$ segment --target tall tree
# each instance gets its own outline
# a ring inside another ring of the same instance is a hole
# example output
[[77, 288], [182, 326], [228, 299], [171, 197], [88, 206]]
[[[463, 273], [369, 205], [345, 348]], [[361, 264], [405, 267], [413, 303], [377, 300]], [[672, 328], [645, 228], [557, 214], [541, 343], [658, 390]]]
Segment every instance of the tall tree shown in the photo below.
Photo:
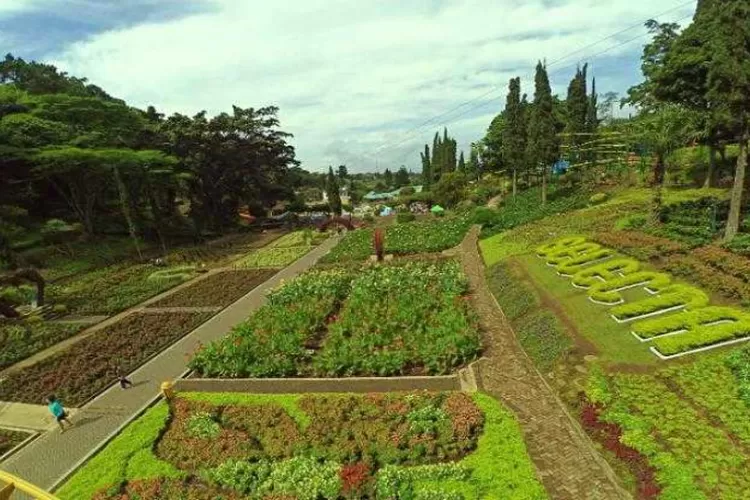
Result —
[[709, 41], [712, 57], [708, 71], [708, 100], [716, 105], [716, 115], [733, 133], [739, 143], [739, 151], [730, 203], [730, 209], [724, 236], [725, 240], [730, 241], [739, 230], [742, 202], [748, 158], [748, 152], [750, 137], [750, 3], [745, 0], [726, 0], [711, 2], [706, 15], [711, 23], [712, 35]]
[[599, 125], [598, 112], [598, 96], [596, 90], [596, 79], [592, 78], [592, 87], [588, 102], [586, 121], [586, 130], [590, 133], [595, 133], [597, 130]]
[[433, 184], [439, 180], [442, 173], [442, 169], [444, 164], [443, 159], [443, 145], [438, 131], [436, 133], [433, 140], [433, 145], [431, 165], [432, 178]]
[[472, 143], [470, 152], [470, 156], [469, 160], [467, 164], [467, 175], [471, 178], [475, 180], [479, 180], [481, 172], [481, 169], [479, 153], [479, 146], [473, 143]]
[[424, 152], [420, 153], [422, 162], [422, 172], [421, 176], [423, 185], [425, 190], [429, 190], [432, 183], [433, 176], [431, 168], [431, 162], [429, 145], [426, 144]]
[[394, 176], [394, 184], [396, 188], [398, 188], [409, 185], [410, 183], [409, 173], [405, 166], [402, 165], [399, 169]]
[[568, 134], [570, 144], [576, 147], [587, 141], [583, 134], [587, 132], [587, 121], [588, 111], [590, 103], [587, 94], [587, 64], [582, 67], [577, 68], [576, 74], [569, 84], [566, 105], [567, 111], [565, 132]]
[[623, 104], [630, 104], [644, 110], [649, 110], [659, 105], [660, 100], [655, 94], [657, 87], [655, 78], [664, 65], [664, 61], [678, 36], [679, 25], [675, 23], [659, 23], [654, 20], [649, 20], [645, 25], [653, 37], [652, 41], [644, 46], [642, 57], [641, 69], [644, 77], [644, 81], [630, 88], [627, 97], [623, 99]]
[[514, 199], [517, 193], [518, 172], [522, 169], [526, 158], [526, 143], [527, 136], [526, 123], [521, 102], [520, 78], [512, 78], [509, 83], [509, 92], [506, 99], [505, 109], [503, 113], [504, 117], [504, 126], [502, 130], [502, 149], [504, 162], [508, 165], [508, 169], [512, 172], [512, 191]]
[[556, 121], [554, 114], [552, 93], [548, 75], [545, 67], [540, 61], [537, 66], [535, 78], [535, 94], [529, 123], [527, 151], [530, 162], [533, 166], [541, 171], [542, 187], [542, 204], [546, 204], [547, 196], [547, 181], [548, 171], [559, 156], [559, 140], [557, 136]]
[[460, 152], [460, 157], [458, 163], [457, 170], [463, 173], [466, 173], [466, 166], [463, 151]]
[[331, 166], [329, 170], [327, 178], [326, 190], [330, 211], [336, 215], [341, 215], [342, 211], [342, 203], [340, 195], [338, 182]]
[[388, 188], [389, 189], [394, 186], [393, 185], [394, 181], [392, 171], [388, 168], [386, 168], [384, 174], [383, 179], [384, 183]]
[[337, 173], [339, 180], [343, 181], [348, 177], [348, 173], [347, 166], [345, 165], [339, 165], [338, 168]]

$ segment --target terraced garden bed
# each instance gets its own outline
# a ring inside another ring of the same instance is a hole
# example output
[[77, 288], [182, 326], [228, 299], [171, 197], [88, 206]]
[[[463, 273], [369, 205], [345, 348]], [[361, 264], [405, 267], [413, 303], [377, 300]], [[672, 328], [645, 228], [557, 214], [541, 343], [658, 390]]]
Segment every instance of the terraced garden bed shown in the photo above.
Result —
[[29, 438], [30, 434], [23, 432], [0, 428], [0, 456], [5, 454], [20, 444], [28, 438]]
[[473, 360], [480, 352], [480, 339], [474, 315], [467, 302], [467, 282], [455, 261], [407, 262], [371, 267], [359, 272], [339, 269], [307, 273], [272, 293], [267, 304], [223, 339], [208, 345], [196, 354], [190, 366], [203, 376], [212, 377], [337, 376], [383, 376], [405, 374], [445, 374]]
[[362, 498], [465, 499], [494, 498], [533, 500], [547, 498], [528, 457], [519, 428], [511, 413], [490, 397], [480, 394], [418, 392], [402, 393], [303, 395], [267, 395], [182, 393], [168, 405], [162, 402], [130, 426], [56, 492], [61, 499], [100, 499], [173, 498], [212, 499], [253, 498], [326, 499]]
[[225, 307], [238, 300], [275, 274], [276, 270], [234, 270], [219, 272], [186, 287], [150, 305], [150, 307], [160, 308], [175, 307]]
[[2, 349], [0, 353], [0, 369], [5, 368], [65, 339], [73, 336], [84, 327], [79, 324], [68, 324], [45, 322], [30, 322], [0, 321], [0, 345]]
[[76, 343], [66, 350], [10, 375], [0, 383], [0, 400], [39, 404], [50, 394], [55, 394], [68, 406], [78, 406], [117, 380], [118, 369], [129, 373], [154, 355], [207, 320], [212, 315], [203, 313], [135, 313], [113, 324]]
[[[470, 221], [464, 217], [451, 218], [412, 222], [385, 227], [385, 250], [387, 254], [401, 255], [421, 253], [438, 252], [451, 248], [459, 244], [470, 227]], [[335, 263], [364, 260], [374, 253], [372, 244], [373, 238], [373, 229], [362, 229], [348, 232], [339, 244], [321, 259], [321, 263]]]

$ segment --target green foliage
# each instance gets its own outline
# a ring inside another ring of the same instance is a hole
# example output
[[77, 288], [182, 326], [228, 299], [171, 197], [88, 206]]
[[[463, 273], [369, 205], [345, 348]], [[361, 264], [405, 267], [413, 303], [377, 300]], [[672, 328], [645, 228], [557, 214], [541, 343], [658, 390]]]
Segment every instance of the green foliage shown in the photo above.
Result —
[[6, 321], [8, 322], [0, 322], [0, 343], [3, 347], [0, 353], [0, 368], [4, 368], [74, 335], [81, 330], [81, 325], [59, 323], [41, 322], [30, 324], [26, 322], [20, 323]]
[[746, 406], [750, 407], [750, 348], [746, 348], [736, 351], [727, 357], [727, 366], [731, 369], [736, 380], [739, 393]]
[[736, 235], [732, 240], [724, 244], [726, 248], [740, 255], [746, 256], [750, 256], [750, 234], [746, 233]]
[[164, 282], [169, 282], [175, 280], [179, 282], [187, 281], [196, 275], [196, 270], [195, 266], [177, 266], [174, 267], [157, 271], [149, 275], [147, 279], [151, 281]]
[[644, 214], [632, 214], [624, 217], [618, 220], [615, 224], [614, 229], [620, 231], [620, 230], [635, 229], [641, 229], [648, 223], [649, 219], [648, 215]]
[[443, 174], [439, 180], [432, 188], [432, 195], [437, 203], [448, 208], [456, 206], [461, 201], [467, 197], [467, 181], [465, 176], [462, 172], [454, 171], [450, 171]]
[[203, 439], [212, 439], [217, 437], [221, 430], [219, 425], [211, 414], [207, 412], [198, 412], [191, 415], [187, 423], [187, 431], [190, 436]]
[[180, 478], [183, 474], [173, 466], [153, 456], [152, 447], [166, 423], [169, 413], [169, 407], [164, 403], [159, 403], [130, 425], [99, 453], [90, 460], [55, 493], [61, 500], [76, 500], [93, 497], [96, 492], [108, 486], [121, 484], [123, 481], [151, 477], [161, 477]]
[[565, 332], [558, 318], [551, 312], [538, 312], [527, 316], [517, 322], [514, 326], [522, 346], [541, 370], [549, 370], [572, 346], [572, 342]]
[[593, 205], [597, 205], [601, 203], [602, 203], [608, 199], [608, 197], [607, 193], [596, 193], [589, 198], [589, 204]]
[[488, 268], [487, 273], [487, 278], [490, 289], [501, 307], [505, 315], [509, 320], [514, 321], [535, 310], [540, 306], [539, 299], [530, 284], [523, 281], [523, 277], [512, 268], [505, 263], [498, 263]]
[[257, 250], [251, 253], [246, 257], [236, 263], [234, 267], [251, 269], [256, 268], [283, 268], [294, 262], [309, 252], [312, 246], [299, 246], [297, 247], [269, 247]]
[[416, 219], [415, 215], [410, 212], [399, 212], [396, 217], [396, 222], [400, 224], [412, 222]]
[[611, 314], [621, 321], [633, 319], [642, 316], [677, 307], [684, 307], [690, 309], [697, 309], [706, 306], [709, 302], [709, 298], [706, 293], [699, 289], [685, 285], [672, 285], [661, 290], [659, 294], [639, 301], [616, 306], [611, 309]]

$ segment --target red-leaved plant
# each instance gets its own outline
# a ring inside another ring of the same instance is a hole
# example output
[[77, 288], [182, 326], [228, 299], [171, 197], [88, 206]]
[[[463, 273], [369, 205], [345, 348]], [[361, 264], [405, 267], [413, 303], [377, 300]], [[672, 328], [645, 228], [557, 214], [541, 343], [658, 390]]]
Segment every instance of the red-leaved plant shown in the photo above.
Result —
[[340, 470], [340, 476], [342, 484], [342, 493], [349, 498], [361, 498], [365, 489], [372, 478], [369, 466], [363, 462], [344, 465]]

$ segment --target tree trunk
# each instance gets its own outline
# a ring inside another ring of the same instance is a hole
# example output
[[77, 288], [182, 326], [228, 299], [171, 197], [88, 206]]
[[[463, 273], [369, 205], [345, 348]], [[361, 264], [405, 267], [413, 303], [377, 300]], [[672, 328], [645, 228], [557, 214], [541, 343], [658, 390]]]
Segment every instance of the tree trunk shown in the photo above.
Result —
[[724, 241], [731, 241], [739, 230], [741, 212], [742, 196], [744, 188], [745, 176], [748, 158], [748, 137], [750, 133], [746, 124], [743, 131], [739, 145], [739, 155], [737, 161], [734, 183], [731, 196], [730, 209], [725, 230]]
[[126, 187], [122, 179], [118, 168], [114, 168], [114, 174], [119, 194], [121, 209], [124, 217], [128, 226], [128, 230], [137, 252], [140, 261], [142, 259], [142, 255], [137, 238], [136, 229], [130, 212], [130, 208], [126, 191]]
[[517, 169], [515, 168], [513, 169], [512, 186], [512, 191], [513, 199], [515, 200], [517, 192]]
[[541, 177], [542, 191], [542, 205], [546, 205], [547, 197], [547, 168], [545, 165], [542, 169]]
[[653, 181], [654, 185], [660, 187], [663, 185], [665, 176], [665, 170], [664, 155], [660, 153], [657, 153], [653, 173]]
[[716, 169], [716, 158], [717, 148], [715, 144], [709, 144], [709, 164], [707, 173], [703, 188], [709, 188], [713, 187], [713, 181], [714, 173]]

